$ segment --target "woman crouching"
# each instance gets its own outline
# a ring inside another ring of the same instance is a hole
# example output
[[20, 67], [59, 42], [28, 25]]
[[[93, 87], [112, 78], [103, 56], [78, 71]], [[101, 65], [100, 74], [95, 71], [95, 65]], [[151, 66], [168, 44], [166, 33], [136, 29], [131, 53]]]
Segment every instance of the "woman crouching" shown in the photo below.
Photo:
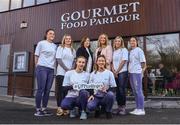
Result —
[[76, 62], [76, 66], [75, 70], [73, 70], [66, 72], [65, 77], [63, 83], [64, 91], [67, 91], [67, 93], [66, 97], [62, 100], [61, 107], [64, 110], [70, 110], [70, 116], [71, 118], [76, 117], [76, 112], [75, 107], [77, 107], [79, 108], [81, 113], [80, 114], [80, 120], [87, 119], [86, 109], [88, 97], [89, 97], [89, 93], [88, 91], [84, 89], [78, 90], [72, 87], [76, 84], [77, 85], [83, 83], [88, 83], [89, 77], [89, 73], [85, 72], [84, 69], [84, 68], [86, 64], [86, 59], [84, 57], [80, 56], [81, 57], [78, 57]]
[[89, 82], [92, 83], [103, 84], [103, 87], [100, 88], [96, 90], [94, 90], [94, 95], [93, 95], [89, 97], [87, 107], [89, 111], [94, 111], [95, 109], [95, 117], [99, 117], [100, 115], [100, 110], [103, 109], [105, 110], [106, 114], [106, 118], [108, 119], [112, 118], [112, 108], [114, 103], [115, 97], [114, 93], [116, 85], [116, 84], [113, 73], [110, 71], [106, 69], [106, 60], [104, 55], [99, 55], [101, 56], [98, 56], [96, 61], [97, 69], [91, 73]]

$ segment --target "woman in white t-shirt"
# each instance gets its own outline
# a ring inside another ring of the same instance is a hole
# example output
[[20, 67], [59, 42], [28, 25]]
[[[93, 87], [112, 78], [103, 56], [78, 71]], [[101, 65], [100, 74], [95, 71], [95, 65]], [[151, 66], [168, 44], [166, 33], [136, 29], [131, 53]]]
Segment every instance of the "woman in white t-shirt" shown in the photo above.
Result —
[[56, 62], [55, 58], [56, 50], [57, 47], [56, 46], [53, 42], [53, 41], [55, 37], [55, 33], [53, 29], [48, 29], [46, 32], [45, 36], [45, 40], [38, 42], [35, 52], [35, 59], [36, 71], [37, 83], [37, 87], [38, 87], [35, 99], [36, 99], [36, 113], [33, 115], [38, 116], [48, 116], [53, 114], [49, 112], [46, 110], [48, 102], [50, 90], [52, 86], [54, 77], [55, 62]]
[[137, 115], [145, 115], [144, 104], [144, 96], [142, 86], [142, 80], [143, 74], [146, 68], [146, 61], [144, 53], [142, 49], [138, 47], [138, 42], [137, 38], [133, 37], [131, 37], [130, 40], [130, 44], [131, 48], [129, 56], [129, 63], [128, 68], [129, 72], [130, 82], [133, 93], [135, 97], [136, 105], [136, 109], [134, 111], [130, 112], [130, 114]]
[[81, 120], [86, 119], [87, 119], [86, 109], [88, 97], [89, 97], [89, 92], [87, 90], [83, 89], [76, 89], [72, 86], [77, 85], [83, 83], [83, 84], [87, 84], [89, 79], [89, 73], [84, 71], [84, 68], [86, 64], [86, 60], [85, 57], [81, 56], [79, 56], [76, 61], [76, 65], [75, 70], [73, 70], [66, 72], [64, 79], [63, 84], [64, 91], [67, 91], [67, 95], [66, 96], [62, 101], [61, 105], [62, 109], [66, 110], [70, 110], [70, 116], [71, 118], [76, 117], [76, 112], [75, 107], [78, 106], [81, 112], [80, 117]]
[[100, 106], [102, 106], [106, 113], [106, 115], [107, 119], [112, 118], [112, 107], [114, 103], [115, 97], [114, 93], [116, 85], [116, 84], [113, 73], [109, 70], [106, 69], [106, 60], [104, 55], [100, 55], [97, 57], [96, 66], [97, 64], [97, 69], [91, 73], [89, 83], [102, 84], [103, 84], [103, 87], [94, 90], [94, 95], [91, 95], [88, 100], [88, 103], [87, 108], [91, 111], [92, 111], [96, 110], [95, 115], [95, 117], [99, 117], [100, 115]]
[[71, 35], [65, 34], [63, 37], [61, 44], [58, 48], [56, 53], [56, 57], [58, 64], [56, 78], [56, 93], [57, 107], [58, 105], [57, 112], [57, 116], [66, 115], [68, 114], [68, 111], [66, 111], [62, 110], [61, 106], [61, 102], [64, 97], [66, 94], [66, 92], [63, 92], [62, 85], [65, 73], [70, 70], [73, 69], [73, 61], [74, 63], [76, 53], [75, 50], [72, 45], [73, 44], [72, 40]]
[[128, 81], [128, 71], [127, 67], [128, 59], [128, 51], [125, 47], [124, 45], [124, 41], [121, 36], [117, 36], [114, 41], [113, 50], [114, 48], [113, 55], [112, 68], [112, 72], [113, 72], [116, 79], [117, 88], [116, 95], [116, 99], [118, 104], [118, 108], [115, 112], [115, 114], [125, 115], [126, 113], [125, 109], [126, 103], [126, 88]]

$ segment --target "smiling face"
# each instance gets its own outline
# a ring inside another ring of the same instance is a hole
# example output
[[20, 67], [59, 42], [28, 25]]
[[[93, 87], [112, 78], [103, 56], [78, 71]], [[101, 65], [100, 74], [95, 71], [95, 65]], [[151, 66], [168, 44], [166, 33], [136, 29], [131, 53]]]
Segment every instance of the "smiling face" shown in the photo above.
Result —
[[53, 30], [49, 30], [46, 34], [46, 40], [51, 41], [53, 41], [55, 37], [55, 32]]
[[91, 39], [87, 38], [84, 43], [84, 47], [87, 48], [89, 48], [90, 44], [90, 40]]
[[132, 37], [130, 40], [130, 44], [131, 48], [133, 48], [137, 47], [137, 42], [139, 42], [135, 39], [137, 38]]
[[100, 46], [108, 44], [107, 43], [107, 39], [105, 34], [103, 34], [99, 36], [99, 40]]
[[104, 69], [106, 66], [106, 62], [105, 57], [101, 57], [103, 56], [97, 58], [97, 62], [96, 62], [98, 67], [98, 71], [100, 69]]
[[82, 57], [78, 57], [80, 58], [77, 58], [76, 65], [76, 69], [82, 71], [83, 71], [84, 68], [86, 64], [86, 59]]
[[66, 36], [64, 40], [64, 44], [67, 45], [71, 45], [72, 41], [72, 40], [71, 36]]
[[122, 43], [120, 39], [118, 38], [117, 40], [116, 38], [114, 42], [115, 48], [120, 48], [122, 45]]

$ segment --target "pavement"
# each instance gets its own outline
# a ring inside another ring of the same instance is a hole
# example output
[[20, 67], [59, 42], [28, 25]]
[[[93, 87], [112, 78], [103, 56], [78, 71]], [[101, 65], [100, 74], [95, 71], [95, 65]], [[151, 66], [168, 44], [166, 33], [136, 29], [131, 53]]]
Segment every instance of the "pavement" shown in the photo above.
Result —
[[[180, 100], [176, 99], [176, 100], [167, 101], [169, 100], [149, 99], [145, 101], [145, 105], [146, 115], [144, 116], [136, 116], [128, 114], [124, 116], [120, 116], [114, 115], [112, 119], [106, 119], [104, 115], [103, 115], [99, 118], [94, 118], [94, 114], [90, 113], [87, 120], [79, 120], [79, 117], [74, 118], [70, 118], [67, 116], [58, 117], [55, 115], [56, 111], [56, 103], [55, 98], [50, 98], [49, 103], [49, 107], [50, 111], [52, 111], [54, 115], [53, 116], [45, 117], [35, 117], [34, 114], [35, 110], [34, 105], [34, 98], [15, 97], [13, 103], [12, 101], [12, 97], [10, 96], [0, 96], [0, 124], [180, 124], [180, 117], [179, 119], [180, 111]], [[127, 112], [131, 111], [135, 106], [135, 102], [131, 100], [127, 100]], [[113, 108], [116, 108], [116, 103]]]
[[[162, 109], [166, 108], [171, 109], [176, 109], [180, 108], [180, 98], [168, 98], [170, 99], [164, 98], [159, 98], [153, 97], [155, 98], [147, 99], [145, 101], [145, 108], [161, 109], [162, 107]], [[34, 98], [20, 97], [15, 96], [14, 99], [14, 101], [15, 103], [24, 104], [28, 105], [35, 106], [35, 100]], [[56, 109], [57, 108], [56, 101], [54, 97], [50, 97], [48, 104], [48, 107], [52, 109]], [[126, 108], [128, 109], [132, 109], [135, 108], [135, 101], [133, 101], [133, 98], [131, 98], [127, 100], [127, 104]], [[11, 102], [12, 102], [12, 96], [0, 96], [0, 100]], [[117, 106], [116, 101], [113, 107], [114, 108], [118, 107]]]

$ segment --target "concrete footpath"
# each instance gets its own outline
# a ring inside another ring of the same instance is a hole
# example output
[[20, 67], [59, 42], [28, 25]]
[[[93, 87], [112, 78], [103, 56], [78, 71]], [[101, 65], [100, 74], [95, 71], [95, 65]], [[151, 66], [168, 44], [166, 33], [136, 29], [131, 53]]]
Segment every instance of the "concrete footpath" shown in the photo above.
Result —
[[[155, 108], [159, 109], [164, 108], [180, 108], [180, 98], [173, 98], [175, 99], [171, 98], [169, 99], [161, 98], [156, 98], [152, 99], [149, 99], [145, 100], [145, 108]], [[15, 96], [14, 98], [14, 102], [16, 103], [28, 105], [34, 106], [35, 104], [35, 100], [34, 98], [18, 97]], [[56, 103], [56, 101], [54, 97], [50, 97], [48, 105], [48, 107], [53, 109], [57, 108]], [[133, 109], [135, 106], [135, 101], [134, 103], [133, 98], [129, 99], [128, 98], [127, 105], [127, 109]], [[12, 102], [12, 96], [1, 96], [0, 94], [0, 100], [5, 101]], [[118, 107], [117, 106], [116, 102], [113, 107], [114, 108]]]

